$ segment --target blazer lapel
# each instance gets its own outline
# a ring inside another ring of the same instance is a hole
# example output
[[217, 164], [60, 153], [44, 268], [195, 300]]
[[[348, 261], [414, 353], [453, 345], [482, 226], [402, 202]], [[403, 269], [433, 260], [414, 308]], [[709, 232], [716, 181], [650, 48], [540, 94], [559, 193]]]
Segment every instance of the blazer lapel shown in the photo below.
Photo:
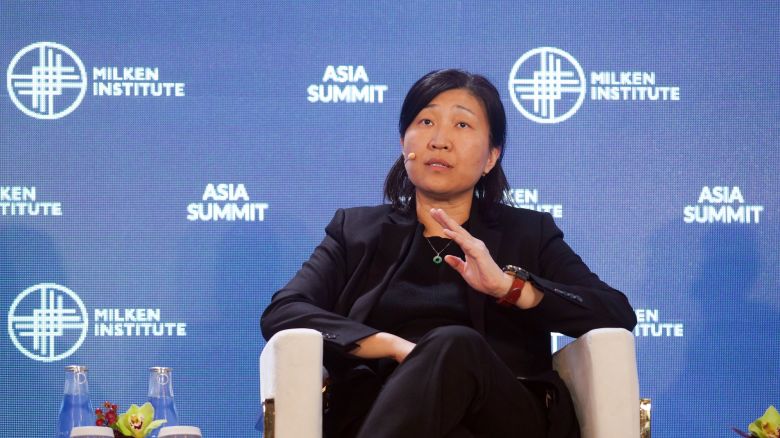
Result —
[[[500, 248], [501, 235], [494, 220], [482, 216], [476, 207], [477, 201], [475, 200], [472, 206], [469, 223], [469, 230], [470, 234], [484, 243], [490, 252], [491, 256], [495, 259]], [[490, 298], [483, 293], [472, 289], [467, 297], [470, 314], [472, 320], [473, 328], [483, 335], [485, 334], [485, 306], [486, 300]]]
[[382, 224], [382, 231], [379, 237], [375, 255], [367, 272], [364, 283], [360, 286], [360, 290], [367, 290], [357, 298], [349, 311], [349, 317], [360, 322], [364, 322], [389, 282], [396, 272], [402, 261], [406, 259], [414, 236], [414, 232], [418, 224], [415, 213], [403, 213], [393, 210], [388, 216], [388, 221]]

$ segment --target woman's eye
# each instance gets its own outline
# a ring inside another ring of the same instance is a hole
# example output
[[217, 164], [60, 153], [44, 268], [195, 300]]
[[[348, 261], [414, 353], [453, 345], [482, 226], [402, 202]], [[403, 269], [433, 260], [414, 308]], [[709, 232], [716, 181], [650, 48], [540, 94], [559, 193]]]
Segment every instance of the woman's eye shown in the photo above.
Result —
[[428, 119], [423, 119], [419, 122], [423, 125], [427, 126], [431, 126], [433, 124], [432, 120]]
[[457, 125], [460, 128], [465, 128], [469, 126], [469, 124], [465, 122], [458, 122]]

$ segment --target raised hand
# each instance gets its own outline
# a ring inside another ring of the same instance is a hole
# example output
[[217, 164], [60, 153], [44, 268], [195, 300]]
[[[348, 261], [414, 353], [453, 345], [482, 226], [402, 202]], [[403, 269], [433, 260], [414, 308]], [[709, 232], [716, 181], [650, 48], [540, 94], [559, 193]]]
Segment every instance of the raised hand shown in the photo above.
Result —
[[512, 283], [512, 278], [503, 272], [493, 259], [483, 241], [474, 237], [441, 209], [431, 209], [430, 214], [443, 228], [444, 234], [458, 244], [464, 253], [465, 260], [452, 255], [447, 255], [443, 260], [456, 270], [473, 289], [495, 297], [500, 297], [508, 291]]

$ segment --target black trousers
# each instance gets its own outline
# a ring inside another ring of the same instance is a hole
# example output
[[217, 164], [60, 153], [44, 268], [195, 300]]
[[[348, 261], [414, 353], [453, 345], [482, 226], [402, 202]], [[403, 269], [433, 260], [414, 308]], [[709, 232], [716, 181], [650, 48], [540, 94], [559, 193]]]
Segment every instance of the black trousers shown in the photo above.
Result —
[[380, 390], [357, 434], [357, 438], [423, 438], [510, 437], [541, 438], [546, 436], [547, 420], [543, 402], [520, 382], [489, 346], [481, 335], [471, 328], [460, 326], [447, 326], [432, 330], [421, 339], [405, 361], [392, 372]]

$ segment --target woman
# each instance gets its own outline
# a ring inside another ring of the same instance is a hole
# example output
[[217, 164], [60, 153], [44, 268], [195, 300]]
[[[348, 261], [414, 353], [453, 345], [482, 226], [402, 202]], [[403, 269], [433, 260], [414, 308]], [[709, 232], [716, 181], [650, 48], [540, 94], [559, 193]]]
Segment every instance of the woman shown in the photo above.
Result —
[[625, 296], [598, 279], [566, 243], [550, 215], [504, 205], [508, 183], [501, 167], [506, 131], [505, 113], [497, 90], [486, 78], [458, 70], [439, 70], [425, 75], [412, 86], [402, 106], [399, 124], [402, 154], [387, 176], [384, 194], [391, 204], [339, 210], [326, 229], [326, 237], [293, 279], [276, 294], [261, 319], [265, 339], [283, 329], [303, 327], [322, 331], [325, 344], [325, 364], [334, 383], [325, 417], [325, 435], [337, 437], [512, 437], [579, 436], [569, 394], [551, 366], [550, 332], [557, 331], [575, 337], [597, 327], [621, 327], [632, 330], [637, 320]]

